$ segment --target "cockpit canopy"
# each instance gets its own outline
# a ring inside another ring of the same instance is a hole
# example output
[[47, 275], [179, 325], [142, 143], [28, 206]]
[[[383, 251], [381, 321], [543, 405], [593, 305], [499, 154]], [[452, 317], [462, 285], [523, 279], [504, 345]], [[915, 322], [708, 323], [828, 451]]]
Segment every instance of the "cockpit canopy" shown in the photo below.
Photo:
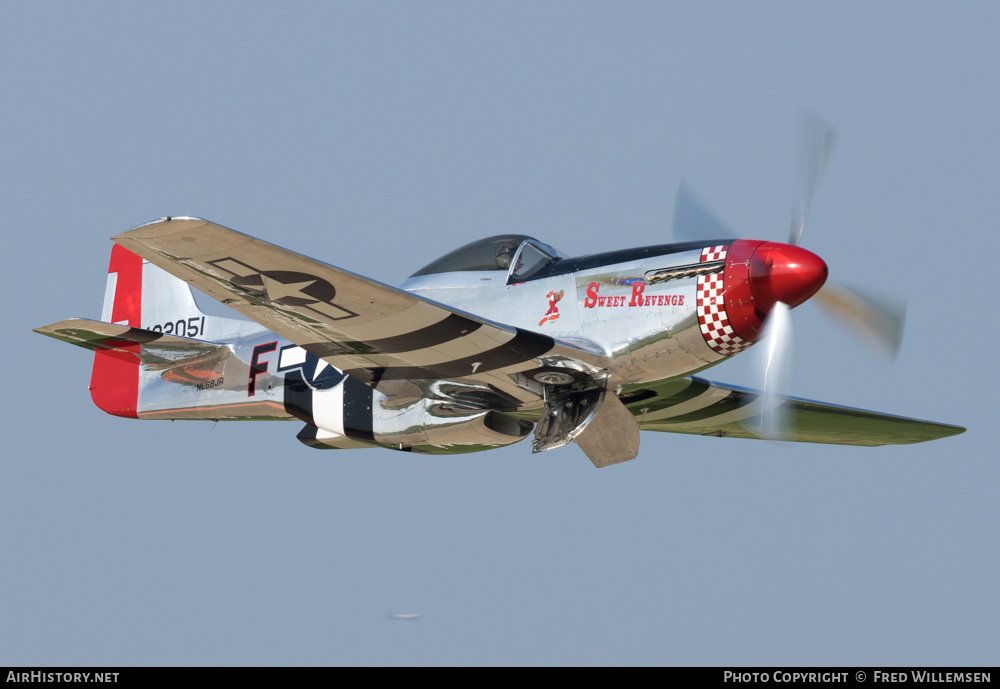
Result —
[[[463, 246], [432, 262], [409, 277], [416, 277], [444, 273], [470, 271], [504, 271], [510, 274], [509, 282], [523, 281], [546, 265], [566, 256], [551, 247], [525, 235], [510, 234], [496, 236], [476, 241]], [[513, 261], [514, 268], [510, 269]]]

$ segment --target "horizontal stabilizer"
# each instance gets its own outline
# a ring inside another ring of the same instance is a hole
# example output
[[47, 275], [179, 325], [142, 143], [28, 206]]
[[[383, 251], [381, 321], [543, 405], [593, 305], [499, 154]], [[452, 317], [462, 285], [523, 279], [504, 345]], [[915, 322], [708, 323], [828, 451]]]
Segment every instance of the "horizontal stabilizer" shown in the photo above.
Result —
[[181, 365], [187, 365], [229, 352], [228, 346], [147, 330], [86, 319], [69, 319], [33, 329], [38, 333], [94, 351], [107, 351], [117, 353], [123, 358], [137, 359], [149, 369], [162, 370]]

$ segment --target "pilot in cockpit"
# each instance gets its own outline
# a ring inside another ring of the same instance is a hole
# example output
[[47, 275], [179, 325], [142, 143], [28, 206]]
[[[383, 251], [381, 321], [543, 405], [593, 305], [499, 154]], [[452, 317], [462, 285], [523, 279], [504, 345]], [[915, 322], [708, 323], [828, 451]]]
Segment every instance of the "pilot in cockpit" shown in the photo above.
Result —
[[509, 268], [510, 262], [512, 257], [516, 251], [518, 245], [511, 243], [504, 243], [497, 249], [496, 256], [496, 264], [498, 268], [505, 270]]

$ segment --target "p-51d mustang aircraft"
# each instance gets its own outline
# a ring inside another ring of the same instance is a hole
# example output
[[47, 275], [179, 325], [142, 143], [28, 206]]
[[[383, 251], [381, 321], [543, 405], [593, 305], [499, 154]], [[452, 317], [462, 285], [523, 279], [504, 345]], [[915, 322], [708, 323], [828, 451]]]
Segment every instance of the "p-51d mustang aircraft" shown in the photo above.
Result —
[[[744, 239], [698, 240], [571, 258], [530, 237], [512, 234], [476, 241], [433, 261], [396, 289], [198, 218], [164, 218], [115, 236], [101, 321], [72, 319], [35, 329], [40, 333], [96, 351], [90, 388], [94, 403], [108, 413], [129, 418], [226, 420], [297, 419], [306, 422], [297, 438], [315, 449], [381, 447], [421, 453], [473, 452], [516, 443], [533, 432], [535, 453], [575, 441], [598, 468], [637, 457], [640, 430], [869, 446], [921, 442], [962, 433], [965, 428], [781, 396], [778, 391], [790, 336], [788, 311], [813, 296], [893, 350], [899, 345], [901, 318], [852, 292], [826, 286], [827, 266], [818, 256], [798, 246], [807, 210], [835, 137], [818, 117], [805, 120], [797, 199], [788, 244]], [[705, 381], [693, 375], [742, 351], [762, 338], [766, 324], [770, 342], [762, 392]], [[732, 235], [682, 189], [675, 211], [675, 227], [701, 235]], [[197, 307], [190, 284], [252, 320], [207, 316]]]
[[[703, 380], [692, 375], [740, 352], [761, 338], [764, 322], [809, 299], [826, 282], [827, 266], [817, 255], [792, 244], [747, 240], [677, 243], [571, 258], [530, 237], [512, 234], [476, 241], [433, 261], [396, 289], [198, 218], [164, 218], [115, 236], [101, 321], [71, 318], [35, 331], [96, 351], [90, 388], [96, 406], [113, 415], [144, 419], [299, 419], [305, 423], [297, 438], [313, 448], [383, 447], [422, 453], [458, 453], [484, 450], [517, 442], [534, 432], [533, 451], [549, 450], [574, 440], [598, 467], [635, 458], [641, 430], [838, 444], [875, 445], [921, 442], [961, 433], [963, 428], [753, 391]], [[190, 284], [252, 320], [206, 316], [196, 305]], [[767, 423], [770, 416], [782, 418], [780, 427]]]

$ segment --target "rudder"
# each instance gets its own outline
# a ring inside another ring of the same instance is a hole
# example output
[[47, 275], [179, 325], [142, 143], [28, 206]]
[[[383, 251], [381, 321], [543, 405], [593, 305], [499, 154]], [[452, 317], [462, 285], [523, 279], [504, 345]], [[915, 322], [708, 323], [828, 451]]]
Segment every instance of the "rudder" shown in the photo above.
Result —
[[[135, 353], [133, 357], [116, 352], [96, 351], [90, 387], [93, 402], [101, 409], [110, 414], [127, 418], [138, 418], [137, 413], [139, 378], [139, 345], [130, 344], [120, 347], [125, 351]], [[143, 265], [142, 258], [115, 244], [112, 249], [102, 316], [103, 321], [141, 328]]]

